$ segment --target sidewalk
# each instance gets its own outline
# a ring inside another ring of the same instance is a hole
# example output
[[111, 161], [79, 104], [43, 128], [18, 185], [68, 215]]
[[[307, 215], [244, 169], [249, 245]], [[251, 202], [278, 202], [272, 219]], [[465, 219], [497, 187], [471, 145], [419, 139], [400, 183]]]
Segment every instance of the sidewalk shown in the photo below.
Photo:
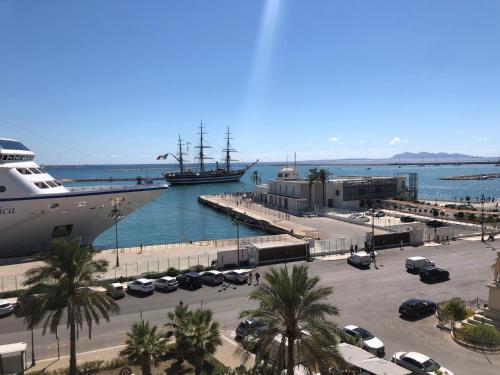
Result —
[[[85, 362], [101, 360], [108, 361], [118, 356], [120, 351], [126, 346], [124, 345], [121, 345], [113, 347], [105, 348], [77, 354], [77, 364], [81, 364]], [[45, 359], [37, 361], [35, 366], [28, 368], [27, 373], [35, 371], [64, 369], [69, 367], [69, 355], [65, 355], [60, 357], [60, 359], [54, 358]], [[31, 358], [27, 358], [28, 363]]]
[[[235, 351], [239, 346], [235, 341], [221, 333], [222, 344], [215, 353], [214, 357], [225, 365], [233, 369], [241, 365], [241, 359], [234, 355]], [[80, 364], [91, 361], [99, 361], [97, 360], [109, 361], [119, 356], [119, 353], [126, 345], [119, 345], [117, 346], [94, 350], [77, 354], [77, 364]], [[60, 359], [54, 358], [50, 358], [36, 361], [36, 365], [27, 369], [26, 373], [45, 370], [48, 371], [63, 369], [69, 367], [69, 355], [60, 356]], [[247, 369], [254, 365], [254, 357], [252, 356], [246, 365]], [[27, 358], [28, 364], [31, 358]]]

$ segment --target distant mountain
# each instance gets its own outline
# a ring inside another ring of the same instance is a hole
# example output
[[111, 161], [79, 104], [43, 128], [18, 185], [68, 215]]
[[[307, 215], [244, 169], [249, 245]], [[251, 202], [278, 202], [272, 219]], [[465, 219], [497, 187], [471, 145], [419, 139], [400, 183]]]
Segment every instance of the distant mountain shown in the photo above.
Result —
[[412, 159], [422, 160], [422, 159], [426, 160], [447, 159], [460, 160], [476, 158], [474, 156], [457, 153], [447, 153], [441, 152], [437, 153], [423, 152], [415, 153], [407, 152], [395, 155], [389, 159], [414, 160]]

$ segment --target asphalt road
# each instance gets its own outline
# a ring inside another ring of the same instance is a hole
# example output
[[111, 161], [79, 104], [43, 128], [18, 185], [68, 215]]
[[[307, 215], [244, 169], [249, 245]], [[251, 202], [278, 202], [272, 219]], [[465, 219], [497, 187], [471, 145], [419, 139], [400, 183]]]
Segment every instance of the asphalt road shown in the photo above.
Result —
[[[331, 299], [341, 310], [340, 316], [335, 318], [339, 325], [355, 324], [368, 329], [385, 343], [387, 360], [396, 351], [418, 351], [430, 356], [458, 374], [498, 374], [500, 370], [500, 355], [486, 355], [470, 351], [454, 343], [449, 335], [435, 327], [436, 319], [432, 316], [416, 321], [403, 320], [398, 315], [398, 305], [410, 297], [426, 297], [438, 302], [458, 295], [466, 300], [477, 298], [487, 299], [487, 290], [485, 286], [492, 277], [489, 267], [496, 255], [495, 250], [477, 242], [461, 240], [448, 246], [407, 248], [403, 252], [398, 249], [381, 251], [377, 259], [378, 269], [360, 270], [350, 266], [344, 261], [315, 260], [309, 264], [311, 274], [321, 276], [322, 284], [336, 287]], [[102, 322], [94, 327], [91, 341], [85, 331], [80, 333], [77, 350], [81, 352], [123, 344], [124, 334], [134, 320], [138, 320], [142, 311], [143, 318], [161, 326], [166, 320], [166, 313], [181, 300], [186, 304], [211, 308], [221, 325], [224, 335], [231, 337], [238, 321], [238, 312], [253, 305], [247, 297], [252, 286], [236, 286], [231, 285], [226, 288], [205, 286], [200, 290], [194, 292], [182, 290], [167, 294], [159, 293], [143, 298], [128, 295], [120, 301], [121, 314], [113, 317], [110, 322]], [[431, 258], [437, 265], [450, 270], [450, 281], [430, 285], [420, 282], [418, 276], [407, 273], [404, 269], [404, 258], [414, 255], [422, 255]], [[22, 341], [30, 342], [31, 333], [24, 328], [22, 321], [14, 316], [0, 319], [0, 344]], [[56, 341], [53, 334], [41, 335], [41, 329], [35, 329], [35, 352], [38, 359], [56, 357]], [[61, 345], [61, 353], [66, 354], [68, 350], [66, 326], [62, 326], [59, 330]]]

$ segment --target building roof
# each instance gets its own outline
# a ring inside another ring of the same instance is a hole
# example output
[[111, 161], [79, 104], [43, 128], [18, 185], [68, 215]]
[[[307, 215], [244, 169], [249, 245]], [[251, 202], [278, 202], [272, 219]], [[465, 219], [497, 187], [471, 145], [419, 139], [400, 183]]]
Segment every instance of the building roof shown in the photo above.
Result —
[[18, 342], [20, 343], [15, 343], [3, 345], [0, 345], [0, 355], [5, 354], [7, 354], [19, 352], [26, 351], [27, 347], [27, 343], [25, 342]]
[[361, 348], [345, 343], [340, 343], [337, 347], [344, 360], [353, 366], [370, 372], [376, 375], [407, 375], [411, 374], [411, 371], [405, 369], [388, 361], [377, 357]]

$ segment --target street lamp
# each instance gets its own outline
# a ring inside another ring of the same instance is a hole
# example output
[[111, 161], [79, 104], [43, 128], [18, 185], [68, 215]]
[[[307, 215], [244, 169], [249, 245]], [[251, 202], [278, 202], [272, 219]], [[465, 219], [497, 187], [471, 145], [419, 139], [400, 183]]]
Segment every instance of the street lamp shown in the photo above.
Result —
[[484, 242], [484, 236], [485, 232], [484, 227], [484, 206], [485, 198], [484, 194], [482, 194], [481, 199], [481, 241]]
[[116, 200], [112, 200], [111, 204], [112, 204], [113, 208], [110, 213], [109, 216], [110, 218], [114, 218], [115, 222], [115, 236], [116, 256], [116, 268], [120, 267], [119, 263], [119, 259], [118, 240], [118, 229], [117, 225], [118, 221], [119, 218], [123, 218], [123, 214], [122, 213], [117, 207], [120, 201]]
[[232, 220], [232, 223], [236, 225], [237, 233], [237, 261], [238, 267], [240, 264], [240, 245], [239, 228], [239, 222], [237, 218], [236, 218]]

